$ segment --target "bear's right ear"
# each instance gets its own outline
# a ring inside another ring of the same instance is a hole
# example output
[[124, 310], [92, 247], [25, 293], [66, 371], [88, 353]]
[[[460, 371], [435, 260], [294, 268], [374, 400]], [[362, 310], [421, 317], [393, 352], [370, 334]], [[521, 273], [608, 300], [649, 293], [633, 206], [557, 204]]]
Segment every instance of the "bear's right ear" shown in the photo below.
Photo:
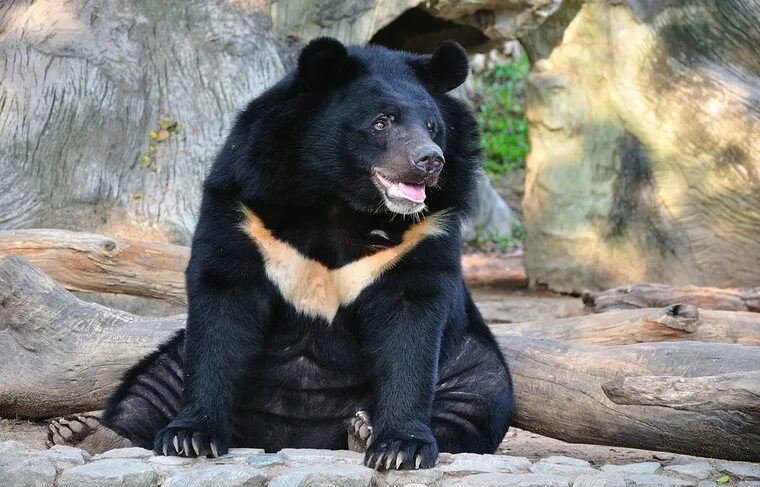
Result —
[[454, 41], [447, 40], [442, 43], [432, 55], [426, 57], [422, 69], [422, 76], [430, 88], [435, 91], [445, 93], [450, 91], [464, 83], [469, 73], [469, 63], [466, 52], [462, 46]]
[[350, 76], [349, 61], [350, 59], [346, 47], [336, 39], [324, 37], [311, 40], [301, 51], [298, 62], [298, 73], [308, 92], [324, 92], [346, 82]]

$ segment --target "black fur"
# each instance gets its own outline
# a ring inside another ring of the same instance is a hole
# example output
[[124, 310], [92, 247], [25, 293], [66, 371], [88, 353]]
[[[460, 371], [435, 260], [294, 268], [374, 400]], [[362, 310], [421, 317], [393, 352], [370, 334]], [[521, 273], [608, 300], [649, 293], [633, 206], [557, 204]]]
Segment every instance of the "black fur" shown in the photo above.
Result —
[[[346, 423], [359, 408], [370, 412], [375, 433], [366, 460], [404, 452], [403, 468], [413, 468], [417, 454], [423, 467], [433, 466], [438, 451], [493, 453], [506, 431], [514, 404], [507, 365], [464, 285], [460, 264], [460, 220], [469, 214], [479, 160], [477, 123], [462, 104], [444, 93], [466, 78], [467, 60], [458, 44], [446, 43], [432, 56], [420, 56], [374, 47], [344, 47], [335, 40], [319, 38], [302, 51], [298, 69], [250, 103], [239, 116], [205, 183], [201, 211], [186, 275], [189, 306], [187, 329], [128, 373], [103, 417], [106, 424], [138, 445], [174, 455], [173, 440], [176, 435], [183, 454], [193, 456], [192, 442], [209, 454], [213, 443], [222, 454], [231, 446], [262, 447], [271, 452], [284, 447], [347, 448]], [[377, 166], [404, 181], [416, 174], [408, 167], [409, 147], [435, 143], [446, 158], [440, 175], [419, 177], [419, 184], [428, 184], [425, 215], [445, 211], [450, 215], [445, 235], [427, 238], [340, 311], [332, 322], [297, 313], [266, 276], [263, 259], [253, 242], [240, 228], [242, 203], [255, 212], [277, 237], [332, 269], [396, 244], [415, 219], [383, 211], [383, 199], [370, 174]], [[373, 122], [379, 114], [392, 114], [392, 129], [379, 132]]]

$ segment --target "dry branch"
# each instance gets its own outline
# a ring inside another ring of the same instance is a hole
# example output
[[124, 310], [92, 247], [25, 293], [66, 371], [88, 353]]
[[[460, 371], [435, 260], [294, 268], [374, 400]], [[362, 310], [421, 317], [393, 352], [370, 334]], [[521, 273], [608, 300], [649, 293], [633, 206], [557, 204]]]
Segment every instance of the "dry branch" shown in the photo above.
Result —
[[670, 286], [662, 284], [645, 283], [618, 287], [599, 292], [585, 291], [582, 296], [583, 301], [587, 308], [597, 313], [617, 309], [662, 307], [679, 303], [693, 305], [703, 309], [760, 312], [760, 287], [750, 288], [721, 288], [690, 286]]
[[550, 320], [507, 324], [491, 323], [492, 329], [496, 332], [533, 338], [561, 340], [583, 344], [612, 345], [681, 340], [734, 343], [760, 346], [760, 313], [701, 310], [689, 305], [673, 305], [662, 309], [651, 308], [610, 311], [605, 313]]
[[[512, 369], [518, 405], [517, 426], [568, 441], [654, 449], [741, 460], [760, 460], [754, 446], [760, 442], [760, 412], [756, 407], [757, 376], [760, 372], [760, 347], [726, 344], [693, 342], [591, 347], [510, 335], [497, 326], [497, 340]], [[63, 289], [23, 258], [10, 257], [0, 260], [0, 351], [0, 415], [39, 418], [101, 408], [123, 372], [184, 324], [184, 314], [161, 319], [139, 317], [81, 301]], [[656, 381], [666, 385], [655, 397], [656, 405], [652, 406], [638, 396], [633, 380]], [[666, 398], [668, 381], [679, 384], [677, 397]], [[610, 400], [603, 388], [612, 396], [626, 398], [633, 405], [622, 405]], [[615, 394], [615, 384], [623, 378], [630, 380]]]
[[[185, 304], [184, 272], [190, 253], [186, 247], [156, 242], [148, 242], [126, 239], [116, 239], [101, 235], [61, 230], [33, 229], [25, 230], [0, 231], [0, 258], [13, 254], [24, 257], [66, 288], [75, 291], [118, 293], [160, 299], [177, 304]], [[502, 256], [476, 254], [463, 257], [463, 269], [467, 284], [507, 287], [527, 287], [528, 282], [522, 263], [522, 255]]]

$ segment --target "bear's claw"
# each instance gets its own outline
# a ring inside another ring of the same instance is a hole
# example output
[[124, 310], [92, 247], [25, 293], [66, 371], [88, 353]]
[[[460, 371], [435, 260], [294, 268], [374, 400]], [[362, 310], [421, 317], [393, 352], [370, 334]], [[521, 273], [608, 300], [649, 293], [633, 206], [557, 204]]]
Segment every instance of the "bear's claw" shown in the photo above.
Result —
[[382, 441], [368, 449], [365, 456], [364, 464], [369, 467], [377, 470], [382, 469], [395, 469], [399, 470], [406, 469], [411, 469], [430, 468], [434, 466], [437, 455], [437, 449], [434, 443], [419, 439], [414, 439], [408, 440], [398, 440]]
[[221, 448], [218, 442], [202, 431], [196, 431], [188, 428], [174, 427], [167, 427], [156, 435], [154, 447], [154, 451], [165, 456], [182, 456], [186, 457], [211, 456], [215, 458], [227, 452], [227, 448]]

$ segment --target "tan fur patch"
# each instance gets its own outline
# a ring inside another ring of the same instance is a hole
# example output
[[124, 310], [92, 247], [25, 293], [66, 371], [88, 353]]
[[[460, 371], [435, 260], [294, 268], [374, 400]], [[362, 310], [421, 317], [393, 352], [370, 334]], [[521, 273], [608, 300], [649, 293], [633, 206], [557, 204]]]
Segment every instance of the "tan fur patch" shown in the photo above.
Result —
[[263, 257], [267, 276], [278, 288], [283, 297], [299, 311], [309, 316], [318, 316], [332, 322], [340, 306], [350, 304], [366, 288], [424, 239], [430, 236], [440, 235], [444, 233], [442, 218], [440, 214], [431, 215], [407, 229], [398, 245], [381, 250], [376, 253], [359, 259], [336, 269], [330, 269], [315, 260], [306, 257], [289, 244], [276, 238], [264, 225], [260, 218], [244, 205], [242, 208], [245, 218], [241, 228], [256, 244]]

